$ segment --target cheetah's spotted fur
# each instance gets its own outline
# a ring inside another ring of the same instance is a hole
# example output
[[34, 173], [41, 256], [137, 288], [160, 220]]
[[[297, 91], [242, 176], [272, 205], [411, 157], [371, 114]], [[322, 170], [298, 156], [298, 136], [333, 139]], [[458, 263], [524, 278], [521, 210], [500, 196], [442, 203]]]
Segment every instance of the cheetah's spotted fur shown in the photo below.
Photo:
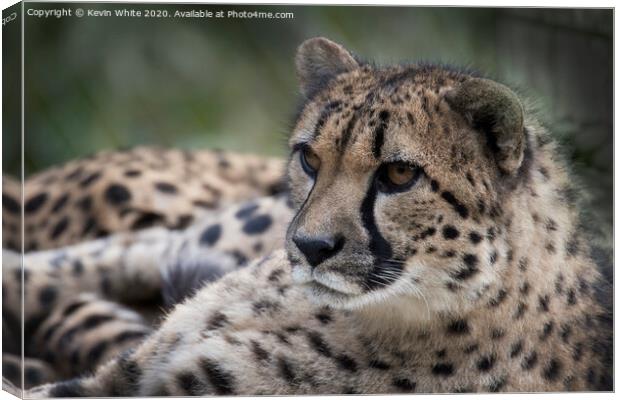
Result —
[[[427, 64], [379, 68], [360, 63], [342, 47], [325, 39], [310, 39], [299, 48], [297, 66], [306, 100], [290, 140], [292, 149], [288, 172], [295, 215], [287, 231], [285, 250], [280, 250], [207, 286], [173, 310], [159, 328], [134, 350], [100, 367], [92, 377], [39, 387], [28, 396], [63, 396], [354, 393], [606, 390], [611, 389], [609, 312], [595, 295], [607, 287], [590, 254], [589, 242], [578, 221], [578, 209], [570, 198], [571, 182], [551, 140], [510, 89], [467, 73]], [[394, 185], [392, 172], [410, 177], [405, 186]]]

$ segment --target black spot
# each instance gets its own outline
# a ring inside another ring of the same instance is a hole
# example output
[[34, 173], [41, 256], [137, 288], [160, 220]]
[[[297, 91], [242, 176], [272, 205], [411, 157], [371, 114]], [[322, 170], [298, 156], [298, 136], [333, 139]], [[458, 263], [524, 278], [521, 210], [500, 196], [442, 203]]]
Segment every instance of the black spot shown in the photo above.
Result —
[[433, 192], [437, 192], [439, 189], [439, 185], [437, 181], [433, 179], [432, 181], [431, 179], [431, 188]]
[[105, 199], [111, 204], [116, 206], [125, 203], [131, 199], [131, 194], [126, 187], [120, 184], [111, 184], [106, 188], [104, 195]]
[[39, 301], [41, 305], [47, 308], [49, 308], [51, 305], [56, 299], [58, 294], [57, 289], [51, 286], [45, 286], [39, 293]]
[[452, 277], [457, 280], [465, 280], [471, 277], [478, 272], [477, 264], [478, 260], [476, 256], [472, 254], [464, 254], [463, 258], [466, 268], [459, 270], [452, 274]]
[[518, 319], [522, 318], [524, 314], [527, 309], [527, 304], [523, 303], [524, 302], [519, 302], [517, 308], [517, 309], [514, 315], [514, 319]]
[[86, 235], [98, 227], [95, 219], [93, 217], [89, 217], [85, 223], [84, 224], [82, 231], [82, 235], [84, 236]]
[[314, 316], [323, 324], [327, 324], [332, 321], [332, 318], [330, 314], [326, 312], [321, 312], [319, 313], [318, 313]]
[[176, 186], [172, 184], [165, 182], [156, 182], [155, 184], [155, 188], [161, 192], [168, 194], [176, 194], [178, 190]]
[[143, 338], [146, 334], [146, 332], [142, 331], [128, 330], [130, 331], [123, 331], [118, 334], [114, 336], [113, 341], [114, 343], [119, 344], [130, 340], [139, 339]]
[[491, 242], [493, 242], [495, 239], [496, 235], [495, 228], [493, 227], [489, 227], [487, 230], [487, 239]]
[[31, 386], [36, 386], [42, 383], [43, 376], [40, 370], [34, 367], [27, 367], [25, 370], [25, 379], [27, 383]]
[[479, 346], [477, 343], [473, 343], [464, 348], [463, 351], [466, 354], [471, 354], [478, 350]]
[[73, 263], [73, 274], [76, 276], [78, 276], [82, 274], [84, 270], [84, 267], [83, 263], [79, 260], [75, 260]]
[[199, 396], [204, 393], [204, 388], [197, 376], [190, 372], [183, 372], [176, 375], [175, 379], [178, 385], [183, 391], [185, 395], [192, 396]]
[[132, 169], [125, 171], [124, 174], [127, 177], [137, 177], [141, 175], [143, 173], [139, 170]]
[[480, 358], [477, 363], [477, 367], [479, 371], [483, 371], [484, 372], [488, 371], [493, 368], [494, 365], [496, 360], [496, 356], [493, 354], [489, 354], [491, 355], [486, 355]]
[[540, 339], [543, 340], [547, 339], [553, 331], [554, 325], [552, 321], [551, 321], [544, 323], [543, 329], [540, 335]]
[[505, 376], [495, 379], [489, 386], [489, 391], [492, 392], [498, 392], [505, 386], [507, 378]]
[[200, 365], [204, 372], [209, 382], [213, 387], [217, 395], [230, 395], [234, 393], [234, 377], [228, 372], [222, 369], [218, 364], [211, 360], [204, 357], [200, 362]]
[[202, 245], [213, 246], [219, 239], [221, 235], [222, 231], [222, 226], [219, 224], [213, 224], [204, 230], [200, 237], [200, 242]]
[[449, 376], [453, 374], [454, 372], [454, 367], [452, 364], [448, 363], [437, 363], [439, 364], [435, 364], [432, 368], [432, 372], [434, 375]]
[[73, 302], [66, 306], [62, 312], [62, 316], [65, 318], [67, 317], [87, 304], [89, 304], [85, 301], [81, 301], [79, 300], [74, 302]]
[[469, 214], [468, 210], [465, 205], [464, 205], [458, 200], [456, 198], [452, 193], [447, 191], [443, 191], [441, 195], [443, 199], [453, 206], [454, 210], [464, 219], [468, 218], [468, 214]]
[[92, 198], [89, 196], [85, 196], [76, 202], [76, 206], [85, 212], [90, 210], [92, 206]]
[[50, 236], [51, 239], [57, 239], [67, 228], [69, 224], [69, 218], [65, 216], [60, 221], [56, 223], [52, 229]]
[[51, 211], [54, 213], [56, 213], [63, 209], [64, 207], [67, 203], [70, 196], [69, 193], [66, 193], [59, 198], [57, 200], [53, 205]]
[[57, 383], [53, 385], [49, 392], [50, 397], [83, 397], [85, 396], [81, 382], [80, 378], [75, 378], [70, 380]]
[[580, 361], [583, 355], [583, 343], [579, 342], [577, 343], [576, 343], [573, 349], [573, 360], [575, 361]]
[[500, 289], [495, 297], [489, 301], [489, 306], [493, 307], [497, 307], [498, 306], [506, 299], [507, 295], [507, 291], [504, 289]]
[[529, 293], [530, 287], [530, 286], [529, 282], [525, 281], [526, 282], [523, 282], [519, 289], [519, 292], [525, 296]]
[[505, 331], [502, 329], [500, 328], [496, 328], [492, 330], [491, 334], [491, 338], [492, 340], [496, 340], [500, 339], [505, 336]]
[[565, 247], [567, 255], [573, 257], [577, 255], [579, 251], [579, 238], [575, 236], [566, 242], [566, 243]]
[[539, 296], [538, 300], [539, 302], [538, 310], [541, 312], [548, 312], [549, 310], [549, 303], [550, 299], [549, 295], [545, 295], [543, 296]]
[[277, 269], [273, 271], [272, 271], [269, 276], [268, 279], [270, 282], [277, 282], [279, 281], [281, 276], [284, 272], [282, 269]]
[[476, 232], [470, 232], [469, 237], [470, 241], [474, 244], [479, 244], [482, 239], [481, 235]]
[[561, 325], [560, 332], [559, 334], [562, 339], [565, 343], [568, 343], [568, 340], [572, 332], [572, 330], [571, 326], [565, 323]]
[[34, 196], [28, 200], [26, 202], [24, 206], [24, 211], [27, 213], [33, 213], [39, 210], [46, 202], [48, 198], [48, 194], [44, 192]]
[[229, 322], [227, 316], [222, 313], [218, 311], [216, 311], [209, 319], [207, 323], [207, 330], [213, 330], [221, 328], [223, 326]]
[[291, 384], [295, 382], [296, 378], [295, 372], [294, 371], [290, 363], [284, 358], [279, 358], [278, 363], [278, 367], [280, 375], [284, 378], [284, 380]]
[[242, 219], [242, 220], [250, 217], [259, 207], [259, 205], [255, 203], [251, 202], [246, 204], [235, 213], [235, 217], [238, 219]]
[[495, 264], [497, 260], [498, 255], [497, 251], [493, 251], [489, 257], [489, 261], [491, 265]]
[[19, 213], [21, 208], [19, 203], [13, 198], [7, 194], [3, 193], [2, 196], [2, 205], [4, 209], [11, 213], [15, 214]]
[[81, 181], [80, 181], [79, 185], [81, 188], [85, 188], [89, 186], [96, 181], [101, 177], [101, 173], [99, 172], [94, 172], [85, 178]]
[[390, 369], [390, 365], [380, 360], [371, 360], [369, 363], [369, 367], [372, 368], [382, 370], [386, 370]]
[[268, 360], [269, 357], [269, 353], [264, 349], [262, 347], [259, 343], [253, 340], [251, 340], [252, 351], [256, 357], [257, 360], [260, 361]]
[[393, 380], [393, 384], [396, 388], [402, 392], [412, 392], [415, 390], [416, 386], [416, 382], [414, 382], [406, 378], [397, 378]]
[[449, 324], [447, 329], [448, 333], [452, 334], [456, 334], [460, 335], [469, 333], [469, 327], [467, 321], [462, 319], [459, 319], [454, 321]]
[[555, 381], [559, 377], [561, 370], [561, 363], [556, 359], [552, 359], [549, 363], [544, 369], [542, 373], [543, 377], [548, 380], [551, 381]]
[[101, 357], [107, 349], [108, 347], [108, 343], [104, 342], [100, 342], [91, 349], [87, 354], [86, 361], [87, 359], [88, 365], [96, 365]]
[[523, 343], [522, 341], [518, 341], [511, 346], [510, 351], [510, 357], [513, 358], [520, 354], [523, 348]]
[[138, 218], [133, 222], [131, 226], [131, 230], [139, 230], [155, 226], [163, 223], [165, 220], [164, 216], [160, 214], [152, 212], [141, 212]]
[[320, 334], [316, 332], [308, 332], [307, 338], [312, 348], [317, 352], [322, 355], [326, 357], [331, 357], [332, 355], [331, 350]]
[[568, 305], [572, 305], [576, 304], [576, 299], [575, 290], [571, 288], [571, 289], [568, 290], [567, 295], [567, 303]]
[[450, 225], [447, 225], [443, 227], [443, 234], [444, 238], [449, 239], [454, 239], [458, 238], [459, 234], [459, 232], [454, 226]]
[[251, 235], [259, 234], [265, 232], [269, 228], [272, 223], [272, 219], [269, 215], [263, 214], [254, 217], [248, 220], [243, 226], [243, 230], [246, 234]]
[[238, 250], [234, 250], [228, 253], [234, 257], [237, 265], [240, 266], [247, 264], [248, 260], [248, 259], [243, 253]]
[[522, 362], [521, 365], [524, 370], [529, 370], [533, 368], [536, 364], [538, 360], [538, 356], [536, 351], [532, 351], [524, 357]]
[[346, 355], [343, 354], [336, 357], [336, 360], [340, 368], [347, 370], [351, 372], [356, 372], [357, 370], [357, 363], [350, 357]]
[[269, 300], [263, 299], [258, 301], [257, 301], [252, 304], [252, 308], [255, 314], [259, 315], [268, 311], [274, 310], [278, 310], [281, 306], [277, 303]]

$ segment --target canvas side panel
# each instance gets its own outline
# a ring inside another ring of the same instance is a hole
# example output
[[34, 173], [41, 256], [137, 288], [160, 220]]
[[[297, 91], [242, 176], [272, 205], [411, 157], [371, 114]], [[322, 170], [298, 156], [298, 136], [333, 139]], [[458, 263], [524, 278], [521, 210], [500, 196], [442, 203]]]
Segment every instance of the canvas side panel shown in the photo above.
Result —
[[23, 287], [23, 275], [19, 268], [20, 273], [5, 273], [10, 265], [20, 265], [22, 244], [22, 156], [22, 25], [23, 21], [22, 2], [2, 10], [2, 64], [3, 96], [2, 113], [2, 236], [3, 252], [2, 257], [3, 271], [2, 294], [3, 303], [2, 316], [2, 348], [3, 354], [2, 389], [21, 397], [22, 379], [22, 311], [21, 302]]

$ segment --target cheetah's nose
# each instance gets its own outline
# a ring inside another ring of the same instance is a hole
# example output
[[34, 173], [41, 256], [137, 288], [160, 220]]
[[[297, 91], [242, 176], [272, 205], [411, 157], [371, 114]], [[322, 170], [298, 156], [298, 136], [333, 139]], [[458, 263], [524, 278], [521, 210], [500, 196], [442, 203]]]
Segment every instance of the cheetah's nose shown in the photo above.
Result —
[[296, 234], [292, 240], [304, 255], [309, 264], [313, 267], [315, 267], [324, 261], [338, 253], [343, 248], [345, 241], [344, 237], [342, 235], [328, 236], [318, 236], [312, 237]]

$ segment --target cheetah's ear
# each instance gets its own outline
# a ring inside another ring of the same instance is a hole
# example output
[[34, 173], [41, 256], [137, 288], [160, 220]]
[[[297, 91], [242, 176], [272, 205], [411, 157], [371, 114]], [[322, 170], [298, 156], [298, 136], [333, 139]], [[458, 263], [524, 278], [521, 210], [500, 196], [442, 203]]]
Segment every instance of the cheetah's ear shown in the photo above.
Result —
[[325, 38], [321, 37], [307, 39], [298, 48], [295, 60], [297, 73], [300, 83], [302, 93], [308, 97], [319, 88], [339, 74], [353, 70], [359, 67], [358, 63], [355, 59], [344, 47]]
[[524, 112], [522, 104], [516, 94], [507, 87], [491, 80], [479, 78], [473, 78], [462, 83], [457, 87], [446, 94], [446, 99], [452, 108], [466, 118], [475, 129], [482, 131], [487, 135], [488, 143], [495, 155], [496, 161], [501, 171], [508, 174], [514, 174], [520, 167], [523, 159], [525, 139], [524, 128]]

